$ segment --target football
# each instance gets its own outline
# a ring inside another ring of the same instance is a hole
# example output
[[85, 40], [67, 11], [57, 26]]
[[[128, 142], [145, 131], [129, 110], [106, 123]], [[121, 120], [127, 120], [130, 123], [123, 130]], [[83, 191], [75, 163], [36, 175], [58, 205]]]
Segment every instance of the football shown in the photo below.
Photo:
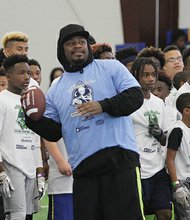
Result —
[[26, 89], [28, 90], [24, 91], [24, 95], [21, 100], [21, 103], [24, 111], [27, 116], [31, 119], [35, 121], [38, 121], [43, 115], [45, 111], [46, 105], [46, 101], [45, 97], [43, 93], [39, 88], [35, 86], [32, 86], [28, 88]]

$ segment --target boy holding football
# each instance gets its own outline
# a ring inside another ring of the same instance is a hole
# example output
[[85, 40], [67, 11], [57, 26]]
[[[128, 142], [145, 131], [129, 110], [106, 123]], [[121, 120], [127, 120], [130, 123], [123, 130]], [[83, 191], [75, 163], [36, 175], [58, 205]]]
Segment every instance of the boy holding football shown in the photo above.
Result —
[[[0, 93], [0, 192], [3, 197], [4, 203], [4, 210], [6, 215], [6, 219], [17, 220], [25, 220], [26, 215], [30, 215], [37, 210], [37, 198], [43, 193], [44, 187], [44, 180], [40, 147], [36, 140], [36, 134], [27, 128], [24, 122], [24, 114], [20, 102], [20, 96], [23, 90], [29, 85], [30, 77], [30, 69], [28, 65], [28, 59], [26, 56], [18, 55], [14, 55], [5, 59], [3, 65], [7, 74], [8, 84], [8, 89], [4, 90]], [[38, 180], [38, 188], [37, 190], [36, 175]]]

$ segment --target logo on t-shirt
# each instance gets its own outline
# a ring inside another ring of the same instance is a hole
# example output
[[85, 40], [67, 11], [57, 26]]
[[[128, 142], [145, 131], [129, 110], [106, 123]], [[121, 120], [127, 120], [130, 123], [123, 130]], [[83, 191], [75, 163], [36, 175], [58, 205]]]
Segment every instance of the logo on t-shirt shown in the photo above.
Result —
[[158, 124], [159, 120], [158, 122], [158, 115], [159, 115], [161, 114], [157, 111], [151, 110], [146, 112], [145, 111], [144, 116], [149, 118], [148, 119], [149, 126], [152, 125]]
[[22, 130], [27, 129], [27, 126], [25, 124], [25, 120], [24, 113], [22, 108], [20, 108], [18, 113], [17, 122], [21, 128]]
[[92, 88], [88, 85], [87, 85], [81, 81], [79, 81], [76, 85], [76, 86], [72, 94], [72, 100], [71, 105], [74, 106], [91, 101], [92, 101], [93, 97], [93, 92]]
[[[88, 85], [81, 81], [79, 81], [76, 85], [72, 93], [72, 98], [71, 105], [75, 107], [80, 104], [81, 104], [92, 101], [93, 99], [93, 92], [92, 88]], [[75, 117], [78, 116], [78, 112], [73, 112], [71, 115], [71, 117]]]

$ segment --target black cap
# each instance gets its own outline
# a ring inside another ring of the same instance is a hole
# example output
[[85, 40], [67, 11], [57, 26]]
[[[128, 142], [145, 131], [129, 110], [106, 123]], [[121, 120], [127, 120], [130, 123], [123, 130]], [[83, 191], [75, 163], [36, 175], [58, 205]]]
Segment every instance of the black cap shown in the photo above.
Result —
[[70, 24], [64, 27], [60, 30], [59, 38], [58, 42], [62, 44], [70, 38], [76, 36], [82, 36], [87, 39], [89, 38], [89, 32], [85, 31], [84, 27], [80, 25], [76, 24]]
[[95, 38], [91, 35], [90, 34], [88, 39], [91, 46], [92, 45], [96, 43], [96, 42]]
[[[91, 48], [89, 42], [89, 32], [85, 31], [84, 27], [80, 25], [76, 24], [69, 24], [61, 29], [60, 31], [59, 38], [57, 44], [57, 57], [59, 61], [62, 65], [65, 71], [72, 72], [80, 71], [86, 66], [93, 61], [93, 57]], [[63, 45], [64, 41], [65, 42], [72, 37], [76, 37], [74, 36], [81, 36], [87, 39], [87, 42], [89, 54], [87, 59], [85, 63], [83, 63], [80, 67], [79, 65], [73, 66], [68, 62], [65, 56]]]

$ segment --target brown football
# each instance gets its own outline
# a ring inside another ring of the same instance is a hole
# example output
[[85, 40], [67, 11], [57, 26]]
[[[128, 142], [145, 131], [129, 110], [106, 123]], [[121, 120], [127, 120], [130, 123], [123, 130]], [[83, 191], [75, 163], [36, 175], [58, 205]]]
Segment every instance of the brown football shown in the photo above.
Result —
[[45, 111], [46, 105], [46, 100], [44, 95], [42, 91], [38, 87], [34, 86], [31, 86], [33, 87], [29, 87], [25, 92], [25, 95], [23, 99], [22, 97], [21, 103], [22, 101], [22, 106], [25, 113], [29, 118], [35, 121], [38, 121], [43, 115]]

